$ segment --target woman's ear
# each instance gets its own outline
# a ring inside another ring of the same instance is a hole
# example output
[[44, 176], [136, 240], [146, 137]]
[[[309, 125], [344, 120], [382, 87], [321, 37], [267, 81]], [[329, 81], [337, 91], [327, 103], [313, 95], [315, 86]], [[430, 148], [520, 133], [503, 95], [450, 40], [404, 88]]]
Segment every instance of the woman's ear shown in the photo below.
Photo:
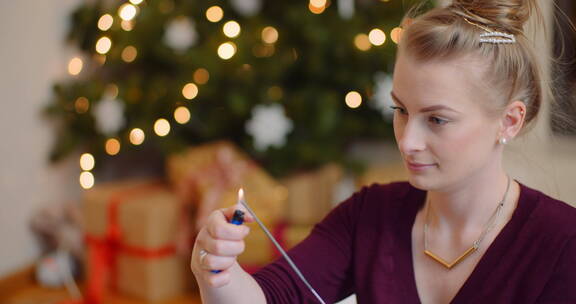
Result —
[[514, 101], [507, 106], [505, 110], [501, 119], [501, 136], [509, 140], [513, 139], [521, 130], [525, 119], [526, 113], [526, 107], [523, 101]]

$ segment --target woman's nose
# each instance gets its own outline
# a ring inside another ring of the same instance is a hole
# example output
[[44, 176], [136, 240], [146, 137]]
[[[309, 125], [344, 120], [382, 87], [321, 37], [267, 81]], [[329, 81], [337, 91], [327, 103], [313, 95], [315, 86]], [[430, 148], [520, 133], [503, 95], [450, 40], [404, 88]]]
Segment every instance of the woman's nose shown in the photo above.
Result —
[[400, 135], [399, 141], [398, 143], [400, 151], [405, 155], [409, 155], [415, 152], [424, 150], [426, 146], [423, 131], [419, 129], [415, 121], [409, 121], [404, 127]]

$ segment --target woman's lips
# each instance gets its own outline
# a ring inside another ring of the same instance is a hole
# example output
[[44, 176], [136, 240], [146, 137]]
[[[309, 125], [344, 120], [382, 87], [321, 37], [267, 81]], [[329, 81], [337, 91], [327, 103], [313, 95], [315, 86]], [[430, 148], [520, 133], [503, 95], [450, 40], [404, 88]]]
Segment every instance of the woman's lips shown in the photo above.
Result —
[[409, 162], [408, 160], [407, 164], [409, 169], [415, 171], [419, 171], [434, 167], [437, 165], [435, 164], [425, 164]]

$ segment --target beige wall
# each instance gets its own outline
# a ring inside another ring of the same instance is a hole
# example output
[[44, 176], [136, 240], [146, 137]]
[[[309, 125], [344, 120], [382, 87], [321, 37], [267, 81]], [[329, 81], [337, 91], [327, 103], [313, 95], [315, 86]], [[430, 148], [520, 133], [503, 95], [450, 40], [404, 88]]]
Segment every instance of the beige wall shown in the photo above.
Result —
[[48, 124], [40, 119], [40, 110], [50, 97], [50, 88], [54, 79], [65, 76], [67, 60], [71, 54], [66, 50], [63, 42], [66, 31], [68, 13], [80, 0], [20, 0], [16, 1], [0, 1], [0, 177], [0, 277], [33, 261], [38, 251], [28, 225], [30, 216], [38, 207], [76, 197], [78, 189], [76, 178], [78, 173], [75, 159], [55, 167], [48, 166], [46, 161], [49, 149], [53, 139], [53, 133]]

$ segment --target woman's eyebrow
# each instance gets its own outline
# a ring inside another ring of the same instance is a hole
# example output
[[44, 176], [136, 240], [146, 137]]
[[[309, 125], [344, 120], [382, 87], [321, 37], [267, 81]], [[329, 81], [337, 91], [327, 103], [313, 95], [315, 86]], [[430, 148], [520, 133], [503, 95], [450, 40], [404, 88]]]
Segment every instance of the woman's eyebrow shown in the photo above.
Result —
[[[420, 112], [429, 112], [439, 110], [447, 110], [452, 111], [456, 113], [462, 113], [445, 105], [434, 105], [432, 106], [431, 106], [421, 109]], [[391, 90], [391, 93], [390, 93], [393, 100], [400, 104], [401, 106], [405, 107], [404, 105], [396, 95]]]

